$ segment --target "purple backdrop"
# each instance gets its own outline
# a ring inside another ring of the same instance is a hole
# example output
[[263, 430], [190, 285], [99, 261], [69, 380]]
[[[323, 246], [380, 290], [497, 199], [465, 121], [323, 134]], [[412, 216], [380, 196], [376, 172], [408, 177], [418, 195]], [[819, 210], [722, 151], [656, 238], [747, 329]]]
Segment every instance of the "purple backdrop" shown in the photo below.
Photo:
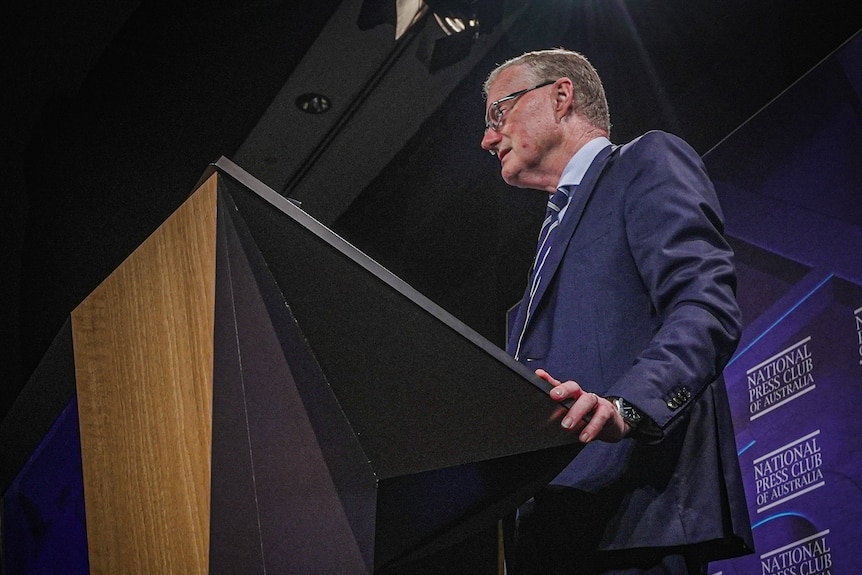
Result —
[[862, 421], [857, 410], [862, 401], [862, 116], [862, 36], [856, 36], [705, 156], [706, 163], [719, 191], [738, 261], [740, 277], [739, 297], [745, 319], [744, 339], [726, 372], [740, 458], [756, 544], [756, 554], [710, 565], [710, 574], [811, 575], [855, 572], [859, 528], [855, 520], [862, 515]]

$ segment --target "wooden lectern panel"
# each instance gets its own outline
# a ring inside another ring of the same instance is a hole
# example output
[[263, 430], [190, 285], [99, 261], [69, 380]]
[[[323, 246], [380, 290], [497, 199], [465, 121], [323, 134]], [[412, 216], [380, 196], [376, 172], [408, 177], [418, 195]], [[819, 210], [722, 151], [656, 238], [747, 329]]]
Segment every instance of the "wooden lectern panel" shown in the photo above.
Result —
[[91, 573], [127, 574], [140, 573], [208, 573], [211, 446], [217, 175], [213, 175], [71, 314], [81, 436], [88, 546]]

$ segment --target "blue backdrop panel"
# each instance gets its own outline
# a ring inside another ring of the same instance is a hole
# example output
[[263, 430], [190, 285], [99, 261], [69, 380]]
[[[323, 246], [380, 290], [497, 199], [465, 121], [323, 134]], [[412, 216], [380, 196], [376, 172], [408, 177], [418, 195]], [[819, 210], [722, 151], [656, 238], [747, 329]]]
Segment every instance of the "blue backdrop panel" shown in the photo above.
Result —
[[706, 162], [721, 198], [737, 255], [740, 278], [739, 297], [746, 323], [743, 340], [726, 373], [756, 548], [755, 555], [712, 564], [709, 573], [808, 575], [856, 572], [859, 518], [862, 514], [862, 421], [857, 414], [862, 398], [862, 183], [862, 36], [855, 37], [708, 154]]
[[74, 575], [89, 573], [83, 492], [80, 440], [76, 399], [73, 397], [27, 462], [12, 482], [4, 495], [4, 533], [5, 566], [7, 575], [54, 575], [59, 573]]

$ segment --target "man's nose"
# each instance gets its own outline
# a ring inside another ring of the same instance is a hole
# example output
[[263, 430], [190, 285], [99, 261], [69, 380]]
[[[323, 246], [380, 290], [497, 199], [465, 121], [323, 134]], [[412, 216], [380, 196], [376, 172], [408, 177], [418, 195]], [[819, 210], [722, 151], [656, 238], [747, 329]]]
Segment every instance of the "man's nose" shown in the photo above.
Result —
[[492, 155], [496, 155], [496, 147], [500, 140], [500, 137], [497, 131], [489, 128], [485, 130], [481, 143], [481, 146], [484, 150], [489, 151]]

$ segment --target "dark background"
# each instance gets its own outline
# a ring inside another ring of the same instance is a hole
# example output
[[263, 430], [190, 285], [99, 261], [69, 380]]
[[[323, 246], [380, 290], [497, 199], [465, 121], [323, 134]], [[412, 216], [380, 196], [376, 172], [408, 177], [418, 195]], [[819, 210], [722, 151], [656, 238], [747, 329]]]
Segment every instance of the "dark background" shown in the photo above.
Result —
[[[492, 341], [503, 344], [505, 310], [519, 299], [544, 201], [541, 193], [508, 188], [500, 179], [496, 160], [478, 148], [483, 126], [482, 80], [495, 64], [529, 49], [562, 46], [584, 52], [602, 74], [610, 103], [614, 142], [622, 143], [652, 128], [678, 133], [704, 154], [862, 28], [862, 3], [855, 1], [564, 0], [499, 1], [499, 23], [491, 16], [470, 56], [432, 70], [426, 56], [436, 24], [429, 15], [397, 43], [390, 23], [360, 25], [342, 17], [349, 1], [199, 0], [172, 3], [128, 0], [102, 4], [12, 0], [0, 25], [2, 120], [2, 316], [0, 324], [0, 416], [6, 412], [72, 309], [186, 198], [209, 162], [226, 155], [285, 195], [299, 196], [308, 211]], [[267, 117], [285, 86], [293, 88], [317, 77], [331, 99], [339, 117], [313, 138], [314, 124], [292, 134], [290, 115], [274, 123]], [[365, 2], [364, 11], [383, 22], [393, 10], [391, 1]], [[347, 39], [352, 34], [374, 35], [377, 46], [367, 57]], [[429, 98], [407, 97], [388, 86], [412, 86], [427, 81]], [[293, 142], [282, 154], [258, 152], [285, 136]], [[407, 110], [412, 122], [398, 138], [398, 111]], [[341, 146], [356, 151], [333, 161], [326, 152]], [[353, 187], [338, 182], [337, 170], [356, 174]], [[296, 168], [295, 154], [310, 158]], [[266, 126], [287, 126], [267, 133]]]

